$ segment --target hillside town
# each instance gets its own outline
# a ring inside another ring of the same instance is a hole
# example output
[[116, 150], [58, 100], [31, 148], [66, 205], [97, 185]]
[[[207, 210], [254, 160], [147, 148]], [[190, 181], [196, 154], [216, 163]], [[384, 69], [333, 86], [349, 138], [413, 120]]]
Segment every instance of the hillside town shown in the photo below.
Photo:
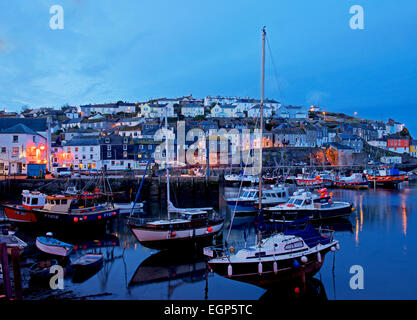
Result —
[[[105, 170], [112, 171], [126, 171], [144, 169], [149, 159], [154, 163], [153, 154], [156, 147], [162, 141], [156, 141], [155, 135], [160, 128], [166, 112], [174, 143], [174, 154], [179, 152], [180, 144], [176, 142], [178, 123], [184, 123], [186, 133], [191, 129], [201, 129], [207, 139], [221, 129], [226, 129], [219, 143], [229, 145], [229, 154], [247, 148], [242, 138], [233, 135], [247, 129], [254, 135], [260, 112], [260, 101], [252, 98], [209, 96], [202, 99], [190, 95], [178, 98], [161, 98], [143, 102], [122, 102], [74, 106], [64, 105], [60, 109], [50, 108], [36, 108], [23, 107], [21, 113], [0, 111], [0, 175], [31, 175], [31, 167], [35, 168], [35, 172], [54, 172], [56, 168], [67, 167], [75, 171]], [[417, 141], [412, 138], [405, 125], [390, 119], [386, 122], [362, 119], [344, 114], [338, 113], [313, 105], [309, 107], [284, 105], [273, 99], [265, 99], [264, 105], [265, 128], [263, 146], [265, 151], [304, 150], [302, 157], [297, 159], [286, 159], [289, 164], [301, 163], [315, 165], [342, 165], [372, 163], [406, 163], [417, 157]], [[197, 163], [203, 164], [210, 160], [210, 167], [220, 163], [210, 154], [210, 158], [196, 159]], [[186, 150], [195, 140], [186, 142]]]

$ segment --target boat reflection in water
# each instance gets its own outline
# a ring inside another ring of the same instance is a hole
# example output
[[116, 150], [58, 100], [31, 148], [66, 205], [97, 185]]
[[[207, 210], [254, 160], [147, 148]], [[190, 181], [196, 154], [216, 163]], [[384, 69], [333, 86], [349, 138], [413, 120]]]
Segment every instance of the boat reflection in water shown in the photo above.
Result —
[[315, 278], [306, 279], [305, 286], [301, 283], [296, 282], [290, 283], [283, 285], [277, 286], [273, 288], [268, 290], [260, 297], [259, 301], [264, 302], [272, 302], [294, 300], [308, 300], [309, 302], [314, 301], [326, 301], [328, 300], [326, 292], [323, 283], [319, 279]]
[[[167, 282], [168, 286], [168, 299], [170, 298], [175, 288], [185, 283], [194, 283], [204, 281], [206, 278], [206, 263], [204, 256], [180, 255], [167, 251], [159, 251], [146, 259], [139, 265], [129, 283], [129, 287], [138, 286], [143, 286], [151, 284]], [[171, 283], [171, 281], [179, 281], [180, 282]]]

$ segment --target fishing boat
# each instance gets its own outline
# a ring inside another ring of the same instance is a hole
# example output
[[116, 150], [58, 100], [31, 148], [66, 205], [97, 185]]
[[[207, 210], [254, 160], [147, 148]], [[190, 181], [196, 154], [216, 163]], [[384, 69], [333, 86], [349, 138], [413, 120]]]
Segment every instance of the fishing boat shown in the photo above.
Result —
[[363, 177], [364, 176], [360, 173], [353, 173], [353, 174], [347, 177], [336, 177], [336, 179], [332, 181], [332, 186], [337, 188], [350, 189], [368, 189], [369, 185], [369, 183], [367, 179]]
[[374, 185], [378, 187], [394, 188], [398, 186], [400, 183], [405, 181], [406, 175], [393, 166], [392, 168], [388, 167], [381, 167], [377, 169], [367, 170], [365, 171], [366, 177], [372, 187]]
[[227, 184], [238, 184], [242, 183], [243, 185], [247, 185], [254, 184], [258, 182], [259, 178], [252, 175], [238, 174], [229, 174], [224, 176], [224, 179]]
[[174, 248], [178, 250], [184, 249], [184, 244], [195, 244], [206, 243], [212, 241], [214, 236], [218, 234], [222, 229], [224, 224], [224, 218], [218, 215], [212, 207], [202, 208], [176, 208], [170, 201], [169, 149], [167, 110], [165, 107], [165, 154], [166, 158], [165, 161], [167, 196], [167, 217], [160, 219], [147, 219], [130, 216], [128, 223], [129, 228], [138, 241], [143, 245], [151, 248], [160, 249]]
[[74, 196], [56, 195], [45, 196], [46, 202], [42, 209], [34, 209], [33, 211], [36, 217], [37, 223], [42, 223], [66, 226], [70, 226], [105, 223], [106, 221], [114, 218], [119, 215], [120, 208], [115, 208], [113, 204], [99, 204], [92, 200], [90, 201], [86, 199], [82, 200]]
[[45, 203], [45, 195], [37, 191], [22, 190], [22, 204], [2, 204], [5, 213], [8, 220], [13, 222], [24, 223], [32, 223], [38, 221], [33, 209], [40, 209], [44, 207]]
[[120, 210], [120, 214], [125, 214], [130, 213], [132, 209], [135, 211], [142, 210], [144, 206], [145, 205], [141, 202], [136, 202], [136, 203], [132, 201], [131, 203], [115, 203], [114, 206]]
[[333, 201], [332, 197], [327, 193], [327, 189], [323, 189], [319, 190], [319, 195], [301, 189], [293, 194], [285, 204], [283, 204], [263, 209], [263, 211], [267, 218], [273, 223], [278, 222], [294, 221], [308, 217], [311, 221], [327, 219], [331, 219], [349, 216], [353, 210], [352, 204], [348, 202], [337, 201]]
[[36, 247], [41, 251], [48, 254], [56, 256], [65, 257], [69, 256], [73, 250], [73, 245], [66, 243], [56, 239], [52, 238], [52, 233], [48, 233], [47, 232], [46, 237], [37, 237], [36, 240]]
[[302, 187], [324, 187], [326, 183], [325, 182], [320, 176], [321, 175], [300, 174], [293, 179], [293, 180], [297, 186]]
[[87, 270], [94, 269], [100, 266], [103, 262], [103, 254], [99, 253], [87, 253], [73, 261], [70, 265], [75, 269], [82, 271], [83, 270]]
[[[240, 196], [236, 197], [227, 198], [226, 201], [229, 207], [237, 213], [250, 213], [258, 211], [257, 204], [259, 197], [259, 189], [254, 187], [249, 188], [243, 188], [243, 192]], [[289, 195], [288, 188], [282, 185], [278, 185], [271, 187], [267, 188], [263, 188], [262, 195], [262, 204], [266, 206], [271, 206], [286, 202]]]
[[17, 249], [19, 254], [22, 254], [27, 245], [28, 244], [13, 234], [9, 233], [6, 230], [5, 234], [0, 234], [0, 243], [6, 243], [7, 249], [7, 253], [11, 256], [13, 248]]

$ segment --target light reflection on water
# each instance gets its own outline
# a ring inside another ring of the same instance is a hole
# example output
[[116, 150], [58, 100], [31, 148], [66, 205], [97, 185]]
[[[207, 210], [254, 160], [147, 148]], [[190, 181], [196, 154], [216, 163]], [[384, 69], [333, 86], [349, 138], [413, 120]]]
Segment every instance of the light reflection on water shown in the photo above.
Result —
[[[417, 242], [416, 236], [417, 224], [415, 216], [417, 197], [417, 186], [406, 183], [401, 190], [370, 189], [365, 191], [343, 190], [333, 190], [334, 198], [352, 202], [355, 208], [349, 219], [330, 224], [336, 231], [335, 236], [340, 242], [341, 249], [334, 254], [330, 252], [326, 257], [323, 267], [315, 277], [320, 280], [329, 299], [417, 299], [417, 288], [414, 284], [417, 277], [417, 271], [415, 267], [417, 260]], [[258, 299], [265, 294], [265, 290], [260, 288], [221, 277], [215, 274], [208, 274], [207, 282], [204, 265], [200, 258], [178, 258], [156, 254], [156, 251], [142, 247], [134, 238], [126, 226], [124, 219], [120, 219], [115, 229], [120, 245], [101, 250], [108, 252], [107, 261], [102, 269], [94, 276], [80, 284], [73, 284], [70, 280], [66, 280], [66, 290], [71, 290], [79, 296], [108, 292], [113, 294], [100, 298], [107, 299]], [[230, 237], [231, 240], [242, 240], [244, 231], [250, 236], [254, 236], [254, 231], [251, 227], [252, 217], [236, 218]], [[365, 290], [353, 290], [348, 286], [351, 275], [348, 271], [352, 265], [361, 265], [365, 273]], [[220, 190], [219, 203], [219, 211], [228, 218], [223, 232], [227, 234], [230, 218], [230, 210], [226, 207], [221, 195], [223, 191], [230, 195], [237, 191], [237, 187]], [[159, 203], [152, 205], [154, 213], [158, 211]], [[186, 207], [188, 202], [180, 200], [178, 205]], [[207, 200], [201, 200], [201, 206], [208, 206]], [[147, 278], [155, 280], [148, 283]], [[199, 201], [193, 200], [194, 205]]]

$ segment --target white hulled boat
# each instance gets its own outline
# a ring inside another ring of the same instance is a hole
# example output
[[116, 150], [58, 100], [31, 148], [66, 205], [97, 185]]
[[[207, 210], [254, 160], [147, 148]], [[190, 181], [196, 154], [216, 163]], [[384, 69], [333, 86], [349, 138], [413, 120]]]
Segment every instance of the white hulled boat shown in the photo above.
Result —
[[224, 218], [219, 216], [212, 208], [178, 208], [174, 207], [170, 200], [169, 164], [167, 112], [165, 108], [165, 119], [166, 149], [165, 153], [166, 157], [167, 199], [167, 218], [159, 219], [146, 219], [131, 217], [129, 219], [128, 224], [132, 232], [138, 241], [145, 246], [158, 249], [166, 249], [170, 248], [183, 249], [182, 244], [188, 244], [209, 243], [213, 238], [213, 236], [217, 234], [222, 230], [224, 223]]

